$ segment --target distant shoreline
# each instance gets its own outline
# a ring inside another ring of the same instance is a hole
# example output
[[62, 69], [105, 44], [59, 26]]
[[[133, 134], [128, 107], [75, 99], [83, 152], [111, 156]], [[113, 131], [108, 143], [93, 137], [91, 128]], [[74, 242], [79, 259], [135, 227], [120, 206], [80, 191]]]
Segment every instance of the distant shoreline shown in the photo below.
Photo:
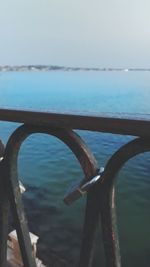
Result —
[[150, 68], [95, 68], [97, 67], [93, 68], [73, 67], [58, 66], [48, 65], [30, 65], [12, 66], [6, 65], [4, 66], [0, 66], [0, 72], [15, 71], [50, 71], [122, 71], [126, 72], [131, 71], [150, 71]]

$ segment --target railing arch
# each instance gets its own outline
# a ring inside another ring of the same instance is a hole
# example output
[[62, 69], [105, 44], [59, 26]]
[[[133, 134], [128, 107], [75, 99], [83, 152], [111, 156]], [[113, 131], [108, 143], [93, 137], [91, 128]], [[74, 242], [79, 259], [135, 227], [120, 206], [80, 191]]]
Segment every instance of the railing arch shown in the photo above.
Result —
[[150, 139], [146, 138], [146, 139], [142, 138], [138, 138], [131, 141], [120, 148], [111, 158], [106, 165], [105, 170], [101, 177], [100, 184], [104, 190], [101, 189], [101, 203], [102, 201], [101, 210], [101, 215], [103, 234], [103, 240], [105, 248], [105, 252], [106, 262], [107, 266], [120, 267], [121, 265], [121, 260], [117, 228], [116, 208], [115, 205], [115, 187], [114, 183], [118, 173], [124, 164], [130, 159], [139, 154], [150, 151]]
[[[116, 225], [115, 202], [115, 194], [114, 181], [118, 172], [125, 162], [136, 155], [145, 152], [150, 151], [150, 121], [141, 119], [114, 118], [91, 116], [60, 114], [28, 111], [10, 110], [0, 109], [0, 120], [10, 121], [24, 123], [24, 125], [18, 128], [11, 136], [6, 146], [5, 151], [0, 147], [0, 152], [4, 157], [0, 164], [2, 189], [0, 211], [1, 215], [0, 236], [1, 245], [0, 258], [0, 263], [2, 267], [6, 267], [6, 246], [7, 238], [8, 218], [9, 202], [13, 209], [13, 213], [16, 220], [16, 226], [24, 263], [25, 267], [34, 267], [35, 263], [32, 257], [30, 249], [30, 242], [27, 225], [21, 199], [17, 177], [17, 154], [21, 144], [26, 137], [33, 133], [47, 133], [55, 136], [65, 143], [70, 148], [77, 158], [84, 172], [85, 177], [73, 191], [66, 197], [66, 202], [70, 203], [87, 191], [87, 202], [85, 214], [85, 218], [83, 232], [83, 237], [79, 263], [78, 267], [88, 267], [92, 266], [92, 262], [94, 247], [94, 243], [96, 231], [99, 221], [101, 215], [103, 234], [103, 240], [106, 258], [106, 267], [121, 267], [121, 262]], [[82, 140], [77, 134], [73, 132], [74, 129], [87, 130], [127, 135], [138, 136], [139, 138], [131, 141], [119, 149], [111, 158], [106, 165], [104, 172], [98, 173], [97, 163], [94, 157]], [[83, 192], [83, 186], [87, 189]], [[96, 178], [92, 179], [95, 174]]]
[[[17, 232], [23, 260], [25, 267], [31, 267], [35, 266], [34, 260], [31, 254], [31, 247], [27, 222], [25, 215], [19, 187], [18, 177], [17, 170], [17, 159], [19, 150], [22, 143], [28, 136], [34, 133], [44, 133], [55, 136], [62, 141], [69, 147], [80, 163], [84, 173], [85, 177], [82, 182], [83, 183], [88, 180], [97, 173], [98, 169], [97, 167], [97, 163], [94, 157], [80, 137], [73, 131], [59, 128], [46, 127], [26, 125], [24, 125], [15, 130], [15, 132], [11, 136], [8, 141], [5, 150], [3, 162], [3, 172], [5, 183], [6, 188], [9, 188], [8, 193], [9, 198], [13, 212]], [[9, 222], [5, 223], [4, 227], [6, 228], [8, 223]], [[6, 247], [6, 240], [5, 245]]]

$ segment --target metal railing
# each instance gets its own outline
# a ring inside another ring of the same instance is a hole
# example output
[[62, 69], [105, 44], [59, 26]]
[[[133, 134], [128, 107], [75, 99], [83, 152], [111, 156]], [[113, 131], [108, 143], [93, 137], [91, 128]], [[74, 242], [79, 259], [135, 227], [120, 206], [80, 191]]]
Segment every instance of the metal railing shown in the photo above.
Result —
[[[114, 181], [118, 172], [125, 162], [136, 155], [145, 152], [150, 151], [150, 120], [136, 119], [111, 118], [107, 117], [61, 114], [16, 110], [0, 109], [0, 120], [5, 121], [18, 122], [22, 124], [10, 137], [5, 147], [0, 143], [0, 237], [0, 267], [6, 267], [7, 238], [8, 236], [8, 221], [9, 207], [11, 206], [23, 261], [25, 267], [35, 267], [36, 264], [31, 252], [31, 245], [26, 217], [24, 211], [19, 185], [17, 171], [17, 158], [20, 147], [22, 143], [27, 137], [33, 133], [46, 133], [55, 136], [66, 144], [71, 150], [78, 160], [85, 175], [84, 179], [66, 196], [64, 200], [68, 205], [87, 192], [87, 199], [85, 215], [82, 242], [78, 267], [88, 267], [92, 266], [92, 261], [97, 227], [100, 219], [102, 224], [103, 240], [106, 262], [106, 267], [121, 267], [121, 260], [116, 225], [115, 198], [115, 190]], [[111, 158], [106, 165], [105, 170], [99, 169], [96, 160], [93, 155], [89, 150], [83, 140], [72, 130], [76, 129], [95, 131], [135, 136], [136, 138], [119, 149]]]

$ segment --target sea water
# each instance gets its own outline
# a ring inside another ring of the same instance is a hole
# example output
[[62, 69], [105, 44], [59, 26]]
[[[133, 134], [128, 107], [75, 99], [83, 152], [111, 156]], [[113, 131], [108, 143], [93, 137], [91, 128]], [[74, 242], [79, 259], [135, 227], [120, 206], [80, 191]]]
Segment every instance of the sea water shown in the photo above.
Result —
[[[85, 197], [68, 207], [63, 202], [63, 198], [66, 192], [75, 182], [79, 181], [83, 178], [83, 174], [75, 157], [71, 152], [64, 144], [54, 137], [43, 134], [34, 134], [26, 139], [20, 149], [18, 166], [19, 170], [19, 176], [26, 188], [26, 193], [24, 193], [24, 204], [28, 218], [30, 231], [38, 235], [40, 238], [38, 245], [42, 255], [48, 254], [49, 263], [54, 263], [57, 257], [64, 259], [60, 266], [65, 266], [66, 259], [68, 266], [75, 266], [78, 262], [84, 216], [84, 212], [86, 199]], [[130, 117], [135, 116], [150, 119], [150, 72], [70, 72], [53, 71], [51, 72], [12, 72], [0, 73], [0, 108], [11, 108], [58, 112], [63, 113], [103, 115], [113, 116], [117, 113], [119, 117]], [[123, 267], [150, 267], [150, 162], [150, 153], [146, 153], [136, 157], [128, 162], [119, 173], [116, 185], [117, 189], [117, 205], [118, 227]], [[97, 159], [99, 166], [105, 166], [108, 160], [116, 150], [135, 137], [84, 131], [75, 131], [82, 137]], [[95, 257], [94, 263], [94, 267], [104, 266], [104, 253], [103, 249], [101, 227], [99, 227]], [[0, 137], [5, 144], [11, 134], [20, 124], [4, 122], [0, 122]]]

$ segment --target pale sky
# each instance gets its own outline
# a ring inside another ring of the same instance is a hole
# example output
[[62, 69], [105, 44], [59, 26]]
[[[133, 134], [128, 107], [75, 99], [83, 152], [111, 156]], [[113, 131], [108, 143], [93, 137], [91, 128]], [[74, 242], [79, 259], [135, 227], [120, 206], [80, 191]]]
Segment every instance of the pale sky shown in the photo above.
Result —
[[150, 67], [150, 0], [0, 0], [0, 65], [11, 64], [9, 65], [34, 64], [45, 64], [67, 66], [96, 67]]

